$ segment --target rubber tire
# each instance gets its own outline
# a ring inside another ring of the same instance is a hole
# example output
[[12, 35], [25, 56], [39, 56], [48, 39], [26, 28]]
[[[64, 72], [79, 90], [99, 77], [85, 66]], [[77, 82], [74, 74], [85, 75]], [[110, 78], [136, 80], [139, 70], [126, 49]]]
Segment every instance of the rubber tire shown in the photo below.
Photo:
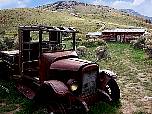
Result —
[[8, 80], [10, 75], [11, 75], [11, 71], [4, 62], [0, 62], [0, 78]]
[[120, 97], [120, 90], [118, 85], [114, 79], [110, 79], [108, 83], [107, 84], [109, 87], [111, 91], [111, 95], [109, 92], [108, 88], [105, 89], [107, 90], [105, 90], [110, 96], [112, 100], [112, 102], [116, 102], [119, 101]]

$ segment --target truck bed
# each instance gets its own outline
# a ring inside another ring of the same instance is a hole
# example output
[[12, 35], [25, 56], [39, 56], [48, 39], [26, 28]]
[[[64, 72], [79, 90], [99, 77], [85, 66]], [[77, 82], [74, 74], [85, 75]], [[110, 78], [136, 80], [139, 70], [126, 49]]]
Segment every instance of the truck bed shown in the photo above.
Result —
[[14, 50], [12, 51], [0, 51], [0, 56], [1, 62], [3, 62], [5, 66], [12, 68], [12, 69], [16, 74], [18, 72], [19, 68], [18, 64], [19, 66], [19, 50]]
[[19, 54], [19, 50], [13, 50], [11, 51], [0, 51], [1, 54], [10, 55], [15, 55]]
[[0, 56], [1, 60], [7, 62], [9, 64], [18, 64], [19, 50], [15, 50], [11, 51], [0, 51]]

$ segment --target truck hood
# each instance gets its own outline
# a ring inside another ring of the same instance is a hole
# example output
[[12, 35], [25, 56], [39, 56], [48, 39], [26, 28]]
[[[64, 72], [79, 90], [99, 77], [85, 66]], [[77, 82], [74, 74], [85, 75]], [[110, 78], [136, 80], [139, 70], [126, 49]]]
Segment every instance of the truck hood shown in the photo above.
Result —
[[46, 53], [44, 53], [41, 55], [41, 59], [45, 59], [43, 60], [48, 61], [49, 64], [51, 64], [56, 61], [60, 59], [67, 58], [78, 58], [78, 56], [76, 52], [74, 51], [62, 51], [60, 52]]
[[67, 58], [69, 59], [65, 59], [59, 60], [51, 64], [50, 69], [55, 69], [64, 70], [77, 71], [83, 66], [85, 66], [92, 63], [91, 61], [84, 60], [76, 58]]

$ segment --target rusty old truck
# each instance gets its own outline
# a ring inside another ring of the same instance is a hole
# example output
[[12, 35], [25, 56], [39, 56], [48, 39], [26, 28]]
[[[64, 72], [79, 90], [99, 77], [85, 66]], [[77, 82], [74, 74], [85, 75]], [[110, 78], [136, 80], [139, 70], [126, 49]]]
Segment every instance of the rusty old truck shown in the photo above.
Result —
[[37, 103], [46, 104], [48, 112], [52, 114], [55, 113], [71, 113], [72, 111], [85, 112], [89, 111], [90, 107], [91, 106], [96, 103], [103, 100], [103, 101], [112, 102], [119, 101], [120, 97], [120, 90], [115, 80], [117, 76], [115, 73], [109, 70], [104, 70], [100, 69], [98, 64], [94, 62], [89, 61], [80, 59], [79, 58], [76, 52], [76, 35], [78, 32], [75, 28], [71, 27], [66, 27], [44, 26], [41, 25], [37, 26], [19, 26], [18, 31], [18, 36], [19, 40], [18, 45], [18, 50], [8, 51], [0, 51], [1, 64], [0, 69], [4, 76], [9, 79], [15, 81], [16, 86], [17, 90], [23, 94], [23, 95]]

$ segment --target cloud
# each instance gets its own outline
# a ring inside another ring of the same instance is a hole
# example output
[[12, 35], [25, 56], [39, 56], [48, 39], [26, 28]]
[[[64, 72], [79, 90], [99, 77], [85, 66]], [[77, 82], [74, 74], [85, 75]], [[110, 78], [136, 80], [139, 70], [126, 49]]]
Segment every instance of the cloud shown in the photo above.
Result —
[[134, 0], [133, 3], [133, 5], [137, 6], [143, 3], [145, 0]]
[[27, 7], [30, 2], [30, 0], [0, 0], [0, 9], [11, 8], [22, 8]]
[[152, 6], [151, 8], [152, 4], [152, 0], [94, 0], [93, 3], [94, 4], [98, 4], [99, 6], [99, 4], [108, 6], [118, 9], [132, 9], [142, 14], [147, 16], [151, 16], [152, 18], [152, 12], [151, 14], [152, 10]]
[[118, 9], [125, 9], [123, 8], [127, 9], [131, 9], [133, 6], [134, 5], [130, 2], [124, 1], [116, 1], [112, 3], [111, 7]]
[[94, 0], [92, 4], [97, 5], [102, 5], [100, 4], [107, 6], [105, 5], [109, 5], [109, 3], [104, 0], [95, 0], [95, 2]]
[[0, 3], [6, 2], [11, 0], [0, 0]]
[[17, 1], [18, 7], [22, 8], [27, 7], [27, 5], [29, 2], [29, 0], [19, 0]]
[[[133, 8], [138, 6], [145, 2], [145, 0], [133, 0], [132, 2], [130, 1], [116, 0], [118, 1], [113, 2], [111, 6], [118, 9], [123, 9], [121, 8], [125, 9], [123, 8], [128, 9], [133, 9]], [[152, 1], [152, 0], [151, 0], [151, 1]]]
[[105, 5], [110, 5], [112, 7], [121, 9], [123, 7], [124, 8], [128, 8], [126, 9], [131, 8], [133, 8], [131, 7], [137, 6], [143, 3], [145, 0], [94, 0], [93, 3], [93, 4], [98, 5], [100, 4]]
[[136, 10], [136, 11], [141, 13], [142, 14], [149, 16], [151, 16], [152, 18], [152, 12], [151, 14], [152, 10], [152, 6], [151, 8], [152, 4], [152, 0], [145, 0], [144, 2], [139, 5], [135, 7], [134, 6], [134, 10]]

